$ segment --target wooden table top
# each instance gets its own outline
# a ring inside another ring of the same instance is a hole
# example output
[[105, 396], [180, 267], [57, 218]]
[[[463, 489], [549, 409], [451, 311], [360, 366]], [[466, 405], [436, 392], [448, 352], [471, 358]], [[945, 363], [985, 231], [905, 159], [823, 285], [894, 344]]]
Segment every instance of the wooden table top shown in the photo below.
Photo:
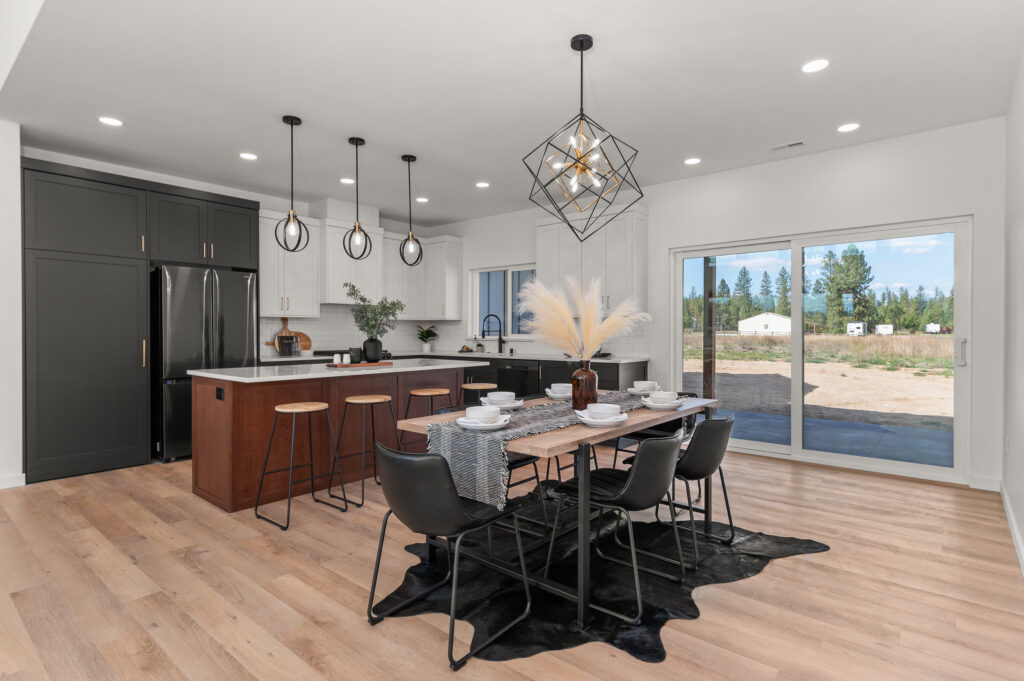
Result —
[[[627, 420], [616, 427], [595, 428], [580, 424], [544, 433], [511, 440], [506, 445], [506, 451], [547, 458], [574, 451], [581, 443], [595, 444], [685, 416], [718, 407], [720, 403], [718, 399], [689, 398], [678, 410], [659, 411], [643, 408], [627, 412]], [[464, 411], [401, 420], [396, 424], [400, 430], [425, 435], [429, 425], [452, 421], [464, 415]], [[524, 407], [553, 403], [550, 399], [543, 398], [525, 401]]]

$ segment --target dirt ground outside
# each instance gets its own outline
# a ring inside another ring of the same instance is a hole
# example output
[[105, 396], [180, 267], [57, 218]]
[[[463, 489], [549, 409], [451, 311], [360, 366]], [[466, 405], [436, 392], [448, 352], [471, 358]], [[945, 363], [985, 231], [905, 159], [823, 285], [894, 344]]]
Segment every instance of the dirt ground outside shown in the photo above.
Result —
[[[805, 363], [804, 372], [805, 417], [924, 428], [953, 429], [953, 377], [936, 374], [917, 375], [914, 368], [887, 368], [875, 365], [855, 366], [845, 362]], [[790, 401], [791, 367], [789, 361], [717, 360], [716, 365], [716, 391], [724, 409], [763, 413], [790, 414]], [[684, 389], [699, 392], [701, 384], [700, 361], [688, 358], [685, 362]]]

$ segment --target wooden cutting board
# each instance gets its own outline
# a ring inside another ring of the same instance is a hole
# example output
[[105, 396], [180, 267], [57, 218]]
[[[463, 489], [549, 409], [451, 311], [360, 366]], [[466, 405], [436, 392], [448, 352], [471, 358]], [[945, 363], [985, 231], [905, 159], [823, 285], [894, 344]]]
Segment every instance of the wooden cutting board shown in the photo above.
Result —
[[297, 337], [299, 344], [300, 350], [311, 350], [312, 345], [311, 340], [307, 334], [299, 331], [293, 331], [288, 328], [288, 318], [281, 318], [282, 324], [282, 330], [278, 332], [272, 341], [268, 341], [266, 345], [275, 347], [280, 352], [278, 337], [293, 335]]

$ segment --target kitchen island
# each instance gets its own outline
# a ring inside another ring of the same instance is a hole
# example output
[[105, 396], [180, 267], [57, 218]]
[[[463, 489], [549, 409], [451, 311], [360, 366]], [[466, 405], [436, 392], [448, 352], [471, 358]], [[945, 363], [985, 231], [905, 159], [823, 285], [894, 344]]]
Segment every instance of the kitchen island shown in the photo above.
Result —
[[[406, 397], [411, 389], [431, 387], [449, 388], [455, 400], [465, 369], [487, 365], [483, 362], [425, 358], [393, 360], [391, 366], [333, 369], [324, 364], [247, 367], [188, 371], [192, 378], [192, 409], [193, 493], [230, 513], [254, 506], [260, 477], [274, 418], [274, 405], [296, 402], [327, 402], [337, 438], [346, 397], [367, 394], [390, 395], [396, 417], [405, 418]], [[316, 489], [326, 488], [333, 458], [327, 420], [322, 413], [312, 415], [313, 460], [316, 475], [325, 475], [315, 481]], [[291, 443], [291, 417], [281, 416], [270, 455], [269, 470], [288, 466]], [[359, 453], [361, 437], [361, 409], [349, 408], [338, 455]], [[386, 404], [375, 408], [377, 439], [388, 447], [399, 446]], [[295, 463], [307, 462], [310, 433], [305, 414], [297, 418], [295, 433]], [[260, 504], [286, 498], [288, 474], [268, 475]], [[342, 476], [347, 483], [359, 480], [360, 471], [358, 456], [342, 461]], [[409, 417], [427, 415], [427, 400], [417, 399], [411, 404]], [[422, 450], [425, 439], [406, 439], [403, 449]], [[309, 492], [309, 482], [293, 487], [293, 496]], [[296, 468], [296, 480], [309, 477], [307, 469]], [[367, 450], [372, 448], [367, 409]]]

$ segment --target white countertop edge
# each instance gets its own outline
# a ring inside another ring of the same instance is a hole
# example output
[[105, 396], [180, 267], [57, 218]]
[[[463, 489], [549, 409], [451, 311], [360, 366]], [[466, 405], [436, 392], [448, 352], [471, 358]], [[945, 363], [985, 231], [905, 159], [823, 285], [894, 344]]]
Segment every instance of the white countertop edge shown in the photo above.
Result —
[[190, 376], [231, 382], [250, 383], [343, 378], [350, 376], [358, 376], [487, 366], [486, 362], [457, 360], [438, 360], [437, 364], [423, 365], [407, 364], [403, 362], [414, 362], [418, 360], [394, 360], [396, 364], [391, 366], [356, 369], [333, 369], [323, 365], [310, 364], [275, 366], [263, 366], [221, 369], [191, 370], [187, 372]]
[[[433, 351], [429, 353], [409, 353], [413, 355], [428, 357], [464, 357], [486, 359], [516, 359], [542, 361], [559, 361], [572, 362], [577, 361], [563, 356], [555, 355], [547, 355], [529, 352], [510, 354], [468, 352], [461, 353], [457, 352], [443, 352]], [[650, 361], [650, 356], [613, 356], [604, 358], [592, 358], [592, 363], [612, 363], [619, 364]]]

